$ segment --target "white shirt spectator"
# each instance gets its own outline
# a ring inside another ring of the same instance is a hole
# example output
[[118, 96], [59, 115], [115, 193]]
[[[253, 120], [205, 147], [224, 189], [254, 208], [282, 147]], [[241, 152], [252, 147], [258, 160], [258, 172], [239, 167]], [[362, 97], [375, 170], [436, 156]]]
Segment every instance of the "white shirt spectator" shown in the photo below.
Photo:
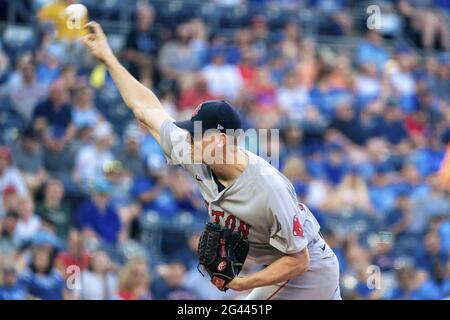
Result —
[[27, 221], [21, 218], [18, 220], [17, 225], [15, 231], [15, 235], [20, 241], [24, 242], [30, 240], [39, 229], [40, 229], [41, 225], [41, 221], [39, 217], [34, 214], [30, 217], [29, 217]]
[[5, 189], [9, 187], [13, 187], [16, 193], [21, 197], [26, 196], [28, 192], [25, 183], [21, 174], [16, 168], [12, 167], [8, 167], [0, 177], [0, 218], [5, 214], [3, 205], [3, 201]]
[[75, 105], [72, 111], [72, 120], [74, 124], [78, 129], [84, 127], [90, 127], [92, 128], [102, 121], [102, 117], [99, 111], [92, 107], [84, 109], [78, 108]]
[[296, 86], [295, 88], [290, 88], [283, 86], [278, 89], [277, 94], [277, 101], [280, 108], [288, 114], [292, 115], [299, 114], [310, 104], [310, 99], [308, 91], [304, 87], [300, 86]]
[[375, 97], [379, 95], [381, 91], [381, 82], [376, 78], [370, 77], [366, 75], [361, 75], [356, 78], [356, 91], [359, 96], [366, 97]]
[[416, 84], [412, 74], [409, 72], [404, 72], [400, 70], [397, 70], [392, 73], [391, 77], [391, 81], [395, 89], [403, 96], [411, 96], [415, 94], [416, 88]]
[[81, 290], [80, 294], [82, 300], [117, 300], [118, 298], [117, 294], [118, 290], [118, 280], [115, 274], [110, 272], [105, 275], [103, 275], [89, 271], [83, 271], [81, 279]]
[[210, 64], [205, 67], [202, 72], [207, 82], [209, 91], [213, 95], [219, 96], [223, 96], [229, 100], [234, 101], [238, 95], [243, 83], [243, 79], [239, 70], [236, 66], [228, 64], [218, 65]]
[[30, 121], [35, 107], [38, 103], [40, 101], [46, 97], [48, 92], [48, 86], [44, 84], [40, 83], [36, 80], [31, 83], [27, 84], [24, 80], [22, 75], [18, 74], [16, 77], [12, 77], [6, 86], [6, 89], [9, 94], [9, 97], [13, 105], [14, 110], [26, 121], [29, 122]]
[[88, 187], [91, 182], [98, 178], [103, 176], [103, 168], [106, 163], [114, 160], [113, 154], [111, 151], [111, 147], [113, 143], [114, 133], [110, 124], [106, 122], [102, 122], [96, 126], [94, 132], [94, 144], [84, 145], [79, 151], [75, 160], [75, 177], [82, 186]]
[[101, 150], [97, 149], [95, 145], [88, 145], [83, 147], [82, 147], [77, 155], [75, 162], [75, 175], [80, 178], [81, 183], [89, 183], [93, 181], [97, 178], [103, 176], [103, 167], [106, 163], [114, 160], [114, 156], [110, 150]]

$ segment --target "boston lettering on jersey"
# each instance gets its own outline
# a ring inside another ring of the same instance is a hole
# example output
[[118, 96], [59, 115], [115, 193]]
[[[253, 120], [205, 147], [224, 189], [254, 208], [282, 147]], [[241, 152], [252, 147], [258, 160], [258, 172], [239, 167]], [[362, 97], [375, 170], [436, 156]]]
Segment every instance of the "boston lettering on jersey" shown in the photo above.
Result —
[[[212, 210], [210, 214], [214, 219], [215, 223], [220, 224], [224, 222], [223, 224], [226, 228], [231, 230], [232, 231], [236, 231], [236, 227], [237, 227], [237, 231], [242, 235], [244, 239], [248, 239], [248, 236], [250, 232], [251, 227], [252, 226], [242, 221], [233, 215], [231, 214], [226, 214], [224, 211]], [[209, 203], [205, 200], [205, 204], [207, 208], [209, 207]]]

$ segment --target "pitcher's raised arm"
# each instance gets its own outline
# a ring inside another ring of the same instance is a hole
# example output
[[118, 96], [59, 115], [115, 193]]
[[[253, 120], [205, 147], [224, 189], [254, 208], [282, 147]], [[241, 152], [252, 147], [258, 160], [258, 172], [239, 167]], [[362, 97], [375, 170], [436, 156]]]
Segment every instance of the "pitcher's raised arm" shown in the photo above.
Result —
[[89, 33], [80, 39], [93, 55], [106, 66], [112, 77], [126, 104], [133, 112], [136, 118], [146, 127], [156, 140], [160, 143], [160, 129], [163, 122], [170, 117], [163, 108], [157, 96], [149, 89], [144, 86], [129, 73], [120, 63], [114, 55], [107, 41], [107, 38], [99, 24], [95, 22], [90, 22], [85, 27], [89, 29]]

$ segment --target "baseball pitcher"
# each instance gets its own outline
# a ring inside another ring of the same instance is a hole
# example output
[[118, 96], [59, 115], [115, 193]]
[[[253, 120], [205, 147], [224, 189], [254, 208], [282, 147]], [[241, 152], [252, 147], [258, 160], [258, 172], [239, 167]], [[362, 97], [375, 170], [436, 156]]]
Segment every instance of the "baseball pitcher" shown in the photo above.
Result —
[[[336, 256], [320, 235], [320, 226], [308, 208], [303, 204], [299, 204], [293, 187], [289, 180], [262, 158], [239, 147], [237, 138], [241, 123], [238, 113], [225, 101], [207, 101], [198, 106], [190, 120], [175, 122], [165, 111], [155, 94], [132, 77], [116, 58], [108, 45], [106, 36], [98, 23], [92, 21], [86, 26], [90, 32], [81, 39], [93, 55], [106, 65], [126, 104], [162, 147], [170, 162], [183, 166], [195, 179], [207, 206], [210, 219], [199, 243], [199, 262], [209, 274], [213, 283], [221, 290], [230, 289], [240, 291], [252, 289], [247, 299], [341, 299], [339, 287], [339, 268]], [[241, 277], [237, 276], [247, 256], [263, 266], [259, 272]]]

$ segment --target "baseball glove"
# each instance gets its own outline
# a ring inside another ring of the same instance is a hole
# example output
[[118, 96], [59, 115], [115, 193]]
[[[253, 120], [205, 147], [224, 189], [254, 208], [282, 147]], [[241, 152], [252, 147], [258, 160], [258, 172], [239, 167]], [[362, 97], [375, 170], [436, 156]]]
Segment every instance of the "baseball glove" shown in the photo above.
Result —
[[199, 266], [203, 266], [211, 278], [211, 282], [221, 291], [227, 291], [226, 285], [235, 277], [239, 274], [247, 256], [249, 249], [249, 245], [248, 241], [244, 239], [240, 233], [229, 230], [215, 223], [206, 223], [205, 231], [201, 234], [198, 246], [198, 250]]

